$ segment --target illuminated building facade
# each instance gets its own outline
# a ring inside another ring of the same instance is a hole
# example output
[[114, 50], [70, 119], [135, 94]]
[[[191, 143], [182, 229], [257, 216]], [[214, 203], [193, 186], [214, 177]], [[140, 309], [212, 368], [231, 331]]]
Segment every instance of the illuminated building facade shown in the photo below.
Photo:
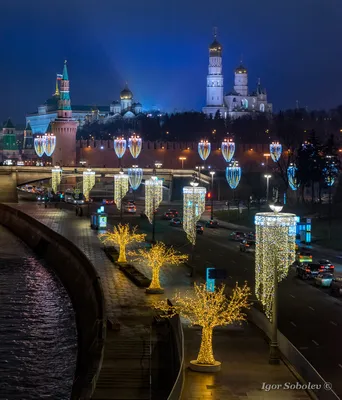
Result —
[[10, 118], [4, 123], [1, 135], [1, 151], [2, 159], [8, 159], [19, 160], [20, 156], [17, 137], [17, 133], [15, 127]]
[[230, 117], [235, 118], [241, 117], [255, 113], [272, 113], [272, 104], [267, 101], [267, 96], [266, 89], [262, 88], [259, 78], [256, 90], [250, 93], [248, 89], [248, 70], [241, 64], [235, 70], [235, 77], [233, 90], [224, 95], [224, 91], [222, 67], [222, 46], [218, 41], [216, 31], [214, 35], [214, 40], [209, 47], [209, 65], [207, 78], [206, 101], [206, 105], [202, 110], [206, 115], [214, 117], [218, 111], [222, 118]]

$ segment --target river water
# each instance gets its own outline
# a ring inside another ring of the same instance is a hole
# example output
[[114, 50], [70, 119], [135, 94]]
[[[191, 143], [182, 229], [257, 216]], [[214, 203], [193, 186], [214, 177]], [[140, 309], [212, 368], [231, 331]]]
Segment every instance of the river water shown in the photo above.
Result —
[[0, 400], [19, 400], [42, 399], [65, 400], [70, 399], [72, 385], [76, 366], [77, 348], [77, 336], [74, 312], [66, 290], [52, 270], [41, 260], [21, 241], [0, 225]]

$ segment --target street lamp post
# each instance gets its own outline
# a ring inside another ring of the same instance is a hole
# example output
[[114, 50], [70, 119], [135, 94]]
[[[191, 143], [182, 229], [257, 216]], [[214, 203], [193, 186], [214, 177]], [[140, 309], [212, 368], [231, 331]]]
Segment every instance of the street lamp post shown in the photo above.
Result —
[[205, 169], [204, 168], [204, 166], [196, 166], [195, 169], [198, 170], [198, 182], [200, 185], [200, 178], [201, 170]]
[[215, 219], [214, 218], [214, 204], [213, 195], [214, 183], [214, 179], [215, 171], [210, 171], [211, 179], [211, 220]]
[[181, 167], [183, 170], [184, 166], [184, 162], [186, 159], [186, 157], [180, 156], [182, 157], [179, 157], [180, 162], [181, 160]]
[[266, 179], [266, 201], [268, 204], [269, 194], [269, 180], [272, 176], [269, 174], [265, 174], [264, 176]]

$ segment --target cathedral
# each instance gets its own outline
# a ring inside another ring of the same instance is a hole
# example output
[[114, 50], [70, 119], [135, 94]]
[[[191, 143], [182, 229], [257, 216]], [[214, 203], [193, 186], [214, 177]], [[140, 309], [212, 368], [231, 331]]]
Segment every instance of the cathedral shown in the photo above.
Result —
[[261, 87], [260, 78], [257, 84], [256, 88], [253, 92], [249, 92], [248, 87], [248, 70], [241, 64], [235, 70], [234, 86], [233, 90], [224, 95], [224, 91], [222, 67], [222, 46], [217, 40], [217, 36], [215, 32], [213, 41], [209, 48], [209, 65], [207, 79], [207, 88], [206, 105], [202, 110], [206, 115], [214, 117], [218, 111], [223, 119], [228, 117], [237, 118], [256, 113], [263, 113], [272, 114], [272, 104], [267, 102], [267, 94], [265, 89]]
[[[133, 94], [126, 84], [120, 95], [120, 100], [116, 100], [107, 106], [101, 106], [77, 105], [73, 106], [73, 118], [77, 120], [80, 126], [87, 122], [97, 121], [103, 123], [108, 123], [115, 119], [121, 118], [126, 119], [131, 119], [136, 117], [142, 113], [142, 104], [138, 102], [133, 102]], [[32, 129], [33, 134], [43, 134], [47, 132], [49, 124], [57, 118], [58, 110], [58, 104], [61, 95], [60, 91], [60, 87], [62, 80], [62, 75], [57, 74], [55, 93], [43, 104], [39, 106], [37, 112], [31, 113], [26, 115], [26, 123], [29, 123]]]

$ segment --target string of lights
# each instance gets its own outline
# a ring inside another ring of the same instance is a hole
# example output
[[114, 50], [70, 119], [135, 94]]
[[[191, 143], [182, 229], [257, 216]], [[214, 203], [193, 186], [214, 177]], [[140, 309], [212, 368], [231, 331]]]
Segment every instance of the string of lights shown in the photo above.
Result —
[[129, 184], [128, 175], [123, 173], [118, 174], [114, 175], [114, 201], [119, 211], [121, 208], [121, 203], [124, 196], [125, 196], [129, 189]]
[[120, 160], [122, 158], [126, 151], [127, 142], [126, 141], [123, 137], [119, 137], [115, 139], [114, 140], [114, 149], [117, 156]]
[[183, 188], [183, 228], [187, 235], [187, 237], [191, 244], [195, 245], [196, 239], [196, 224], [205, 210], [205, 202], [206, 188], [202, 187], [191, 186]]
[[133, 190], [137, 190], [139, 187], [142, 181], [143, 176], [143, 172], [142, 168], [134, 167], [128, 169], [128, 175], [129, 183], [131, 187]]
[[278, 142], [272, 142], [270, 145], [270, 155], [273, 161], [276, 162], [280, 159], [282, 152], [282, 145]]
[[145, 181], [145, 213], [150, 223], [154, 222], [153, 221], [153, 214], [157, 208], [158, 208], [163, 196], [163, 184], [162, 180], [159, 180], [157, 176], [152, 176], [151, 179]]
[[136, 159], [140, 154], [142, 147], [142, 139], [138, 136], [132, 135], [128, 140], [128, 147], [132, 156], [132, 157]]
[[297, 173], [298, 169], [295, 164], [290, 164], [290, 165], [287, 170], [288, 181], [290, 188], [294, 191], [296, 191], [299, 186], [297, 179]]
[[42, 157], [44, 154], [44, 147], [45, 149], [44, 140], [45, 140], [44, 137], [40, 136], [36, 136], [34, 139], [34, 145], [35, 151], [38, 157]]
[[201, 140], [198, 144], [198, 151], [199, 155], [204, 162], [209, 156], [211, 151], [211, 143], [206, 140]]
[[52, 180], [51, 182], [52, 190], [56, 193], [58, 189], [59, 183], [60, 185], [62, 175], [62, 171], [60, 167], [54, 167], [52, 170]]
[[224, 139], [224, 140], [221, 144], [221, 151], [224, 158], [226, 162], [230, 162], [232, 159], [234, 155], [235, 151], [235, 141], [234, 143], [232, 139], [226, 140], [228, 139]]
[[288, 274], [289, 268], [295, 260], [296, 217], [294, 214], [282, 213], [259, 213], [255, 215], [256, 237], [255, 274], [256, 283], [255, 286], [256, 297], [261, 301], [267, 317], [272, 321], [272, 306], [274, 290], [274, 270], [276, 269], [277, 273], [278, 283], [282, 281]]
[[238, 163], [238, 161], [232, 161], [226, 169], [226, 179], [229, 185], [232, 189], [236, 189], [239, 184], [241, 177], [241, 168]]
[[52, 134], [47, 134], [43, 136], [43, 143], [42, 141], [44, 151], [46, 154], [46, 155], [50, 157], [53, 153], [55, 149], [56, 145], [56, 136], [55, 136]]
[[83, 174], [83, 194], [85, 198], [86, 201], [89, 201], [89, 195], [91, 190], [95, 184], [95, 172], [90, 169], [87, 169], [87, 171], [84, 171]]

